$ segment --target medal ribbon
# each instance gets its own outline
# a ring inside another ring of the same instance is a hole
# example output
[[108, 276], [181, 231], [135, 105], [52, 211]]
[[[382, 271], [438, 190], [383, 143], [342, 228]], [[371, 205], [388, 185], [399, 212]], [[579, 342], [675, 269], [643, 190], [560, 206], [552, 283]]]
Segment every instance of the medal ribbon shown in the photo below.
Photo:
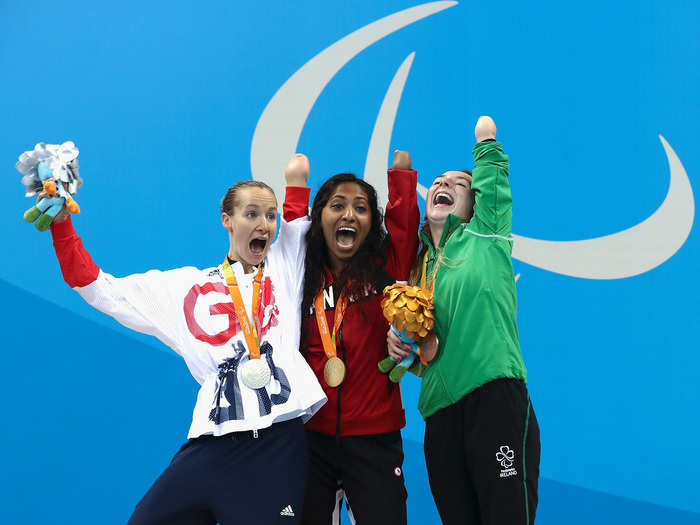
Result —
[[[424, 255], [422, 265], [421, 286], [423, 289], [428, 290], [427, 285], [427, 265], [428, 255], [428, 251], [427, 249]], [[434, 279], [432, 279], [430, 283], [434, 285]], [[431, 288], [432, 290], [432, 285]]]
[[336, 335], [341, 325], [347, 304], [347, 298], [343, 290], [340, 295], [335, 310], [334, 325], [333, 332], [331, 335], [327, 322], [325, 311], [323, 293], [323, 289], [321, 289], [315, 299], [314, 306], [317, 323], [323, 344], [324, 350], [328, 359], [336, 357]]
[[245, 337], [250, 355], [250, 359], [259, 359], [261, 354], [259, 348], [257, 324], [257, 316], [259, 304], [259, 299], [262, 276], [262, 264], [258, 267], [258, 271], [254, 279], [252, 306], [253, 310], [253, 323], [252, 328], [247, 314], [240, 292], [235, 275], [228, 261], [228, 256], [223, 263], [224, 274], [235, 309], [237, 318]]
[[[423, 259], [422, 267], [421, 286], [424, 290], [428, 290], [427, 285], [427, 268], [428, 252], [426, 249]], [[419, 349], [417, 353], [419, 357], [420, 361], [423, 366], [428, 366], [429, 363], [424, 360]], [[434, 277], [431, 281], [431, 283], [434, 287]], [[436, 267], [433, 272], [437, 271]], [[430, 290], [432, 292], [432, 286]]]

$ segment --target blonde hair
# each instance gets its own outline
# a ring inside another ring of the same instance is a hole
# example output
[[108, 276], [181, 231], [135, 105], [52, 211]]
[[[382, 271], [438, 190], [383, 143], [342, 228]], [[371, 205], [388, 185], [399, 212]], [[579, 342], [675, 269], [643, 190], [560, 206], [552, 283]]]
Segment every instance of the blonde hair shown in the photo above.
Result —
[[[445, 255], [442, 249], [438, 249], [436, 253], [435, 263], [429, 275], [426, 275], [426, 286], [429, 290], [433, 290], [435, 282], [440, 267], [455, 268], [464, 263], [466, 259], [453, 260]], [[422, 248], [416, 258], [410, 272], [408, 283], [415, 286], [422, 284], [423, 260], [427, 252], [427, 245], [423, 244]], [[427, 264], [426, 266], [426, 274], [427, 272]]]

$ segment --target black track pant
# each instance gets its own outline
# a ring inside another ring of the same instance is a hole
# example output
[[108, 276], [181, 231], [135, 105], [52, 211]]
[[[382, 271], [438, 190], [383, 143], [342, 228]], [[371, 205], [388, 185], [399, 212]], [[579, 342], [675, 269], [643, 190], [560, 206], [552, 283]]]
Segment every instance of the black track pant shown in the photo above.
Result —
[[437, 412], [426, 420], [424, 448], [431, 490], [444, 525], [465, 524], [494, 525], [526, 525], [534, 523], [536, 508], [540, 453], [539, 428], [524, 382], [512, 379], [499, 379], [490, 382], [470, 393], [454, 404]]
[[251, 525], [296, 524], [300, 522], [306, 475], [307, 453], [305, 434], [301, 418], [274, 424], [270, 428], [259, 430], [257, 439], [252, 432], [241, 432], [218, 437], [206, 436], [189, 440], [174, 457], [171, 463], [138, 504], [128, 525], [215, 525]]
[[340, 488], [344, 491], [353, 517], [358, 525], [405, 525], [407, 521], [406, 512], [407, 493], [405, 488], [402, 467], [404, 457], [400, 432], [357, 436], [337, 437], [307, 430], [309, 453], [308, 478], [302, 525], [331, 525], [334, 521], [334, 511], [336, 504], [336, 491]]

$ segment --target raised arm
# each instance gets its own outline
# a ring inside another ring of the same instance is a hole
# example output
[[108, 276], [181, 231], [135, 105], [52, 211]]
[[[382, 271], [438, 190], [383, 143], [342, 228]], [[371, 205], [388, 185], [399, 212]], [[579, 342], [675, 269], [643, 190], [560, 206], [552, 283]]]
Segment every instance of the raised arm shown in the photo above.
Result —
[[476, 228], [478, 233], [510, 236], [512, 227], [512, 197], [508, 178], [509, 170], [509, 162], [508, 157], [503, 151], [501, 144], [495, 141], [497, 129], [493, 119], [483, 115], [478, 121], [475, 128], [475, 135], [477, 142], [473, 149], [474, 167], [471, 187], [475, 197], [474, 212], [474, 217], [470, 223], [470, 227]]
[[69, 215], [64, 215], [59, 219], [61, 212], [50, 226], [54, 247], [65, 282], [72, 288], [87, 286], [96, 280], [100, 271], [83, 245], [72, 224], [72, 220]]
[[285, 198], [283, 206], [283, 217], [285, 221], [290, 222], [298, 218], [308, 214], [308, 210], [310, 191], [307, 184], [310, 168], [308, 158], [302, 154], [295, 154], [288, 163], [285, 170], [285, 177], [286, 183]]
[[308, 158], [302, 154], [295, 154], [288, 163], [285, 169], [286, 192], [283, 207], [283, 219], [281, 223], [278, 237], [271, 249], [270, 256], [274, 257], [281, 256], [287, 281], [294, 284], [293, 289], [295, 296], [299, 297], [302, 291], [306, 248], [305, 236], [310, 226], [310, 219], [308, 215], [309, 190], [307, 184], [310, 168]]
[[174, 307], [175, 303], [171, 298], [172, 284], [166, 276], [169, 272], [152, 271], [118, 278], [104, 272], [96, 265], [83, 245], [72, 224], [72, 220], [70, 216], [63, 220], [51, 223], [51, 229], [55, 251], [66, 283], [79, 293], [90, 305], [114, 318], [121, 324], [136, 331], [154, 336], [181, 354], [180, 336], [176, 325], [173, 321], [177, 314]]
[[386, 206], [385, 217], [385, 226], [391, 237], [391, 242], [388, 248], [387, 257], [387, 270], [394, 279], [401, 281], [407, 281], [417, 248], [418, 238], [418, 229], [420, 221], [416, 190], [417, 182], [417, 172], [412, 169], [410, 154], [404, 151], [395, 150], [392, 167], [388, 172], [389, 201]]

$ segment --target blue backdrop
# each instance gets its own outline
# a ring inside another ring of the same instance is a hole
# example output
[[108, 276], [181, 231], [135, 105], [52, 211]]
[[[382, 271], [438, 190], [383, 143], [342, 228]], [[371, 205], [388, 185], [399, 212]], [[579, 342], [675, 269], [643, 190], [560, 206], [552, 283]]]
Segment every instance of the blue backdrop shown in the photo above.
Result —
[[[76, 141], [85, 184], [76, 197], [84, 212], [73, 221], [98, 265], [117, 275], [189, 265], [210, 267], [229, 246], [218, 217], [218, 202], [230, 184], [252, 176], [280, 185], [284, 162], [295, 149], [310, 155], [314, 190], [332, 173], [351, 170], [380, 185], [390, 149], [410, 150], [422, 186], [444, 170], [471, 166], [472, 127], [479, 114], [493, 115], [511, 162], [519, 303], [519, 326], [531, 393], [542, 431], [541, 489], [537, 523], [700, 523], [698, 417], [700, 366], [699, 266], [700, 242], [694, 222], [694, 193], [700, 185], [700, 4], [693, 0], [563, 3], [407, 2], [398, 0], [231, 2], [56, 2], [31, 0], [0, 4], [0, 155], [8, 183], [6, 205], [0, 208], [5, 242], [0, 273], [3, 354], [0, 519], [4, 523], [122, 523], [185, 438], [197, 387], [180, 358], [157, 341], [128, 331], [89, 307], [62, 282], [48, 234], [40, 234], [20, 218], [30, 205], [13, 165], [18, 155], [38, 142]], [[404, 431], [410, 524], [440, 523], [428, 487], [422, 452], [423, 423], [416, 410], [419, 382], [409, 377], [402, 384], [408, 422]]]

